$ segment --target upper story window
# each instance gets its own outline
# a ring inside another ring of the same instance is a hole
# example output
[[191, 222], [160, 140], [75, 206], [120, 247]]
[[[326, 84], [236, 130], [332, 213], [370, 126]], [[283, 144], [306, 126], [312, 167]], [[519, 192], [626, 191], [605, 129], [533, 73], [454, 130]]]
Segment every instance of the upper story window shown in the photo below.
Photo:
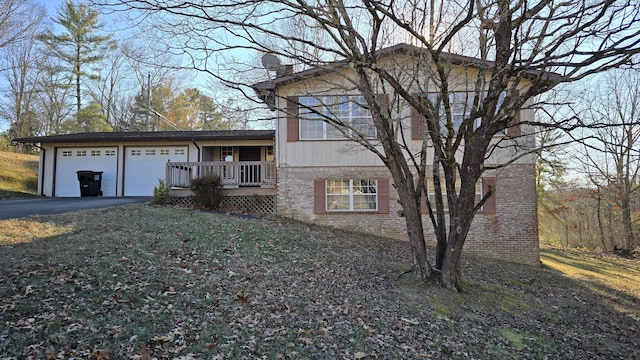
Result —
[[[449, 101], [453, 130], [457, 131], [465, 120], [469, 117], [473, 109], [473, 105], [475, 92], [449, 92]], [[422, 135], [423, 127], [424, 117], [413, 110], [412, 111], [412, 128], [415, 127], [412, 131], [416, 131], [417, 133], [411, 133], [414, 140], [422, 139]], [[441, 130], [441, 134], [447, 134], [446, 124], [447, 120], [444, 102], [440, 100], [439, 105], [438, 113], [440, 117]], [[434, 105], [437, 101], [437, 93], [428, 93], [427, 98]], [[504, 92], [500, 94], [497, 106], [499, 108], [507, 95]], [[473, 119], [473, 128], [476, 129], [480, 126], [480, 118]], [[486, 92], [480, 98], [486, 97]]]
[[346, 138], [342, 132], [331, 124], [322, 120], [328, 118], [344, 124], [354, 130], [347, 130], [349, 135], [356, 136], [355, 132], [359, 133], [366, 138], [376, 138], [376, 130], [370, 113], [363, 96], [324, 96], [320, 97], [299, 97], [300, 107], [299, 114], [300, 118], [299, 131], [299, 140], [337, 140]]

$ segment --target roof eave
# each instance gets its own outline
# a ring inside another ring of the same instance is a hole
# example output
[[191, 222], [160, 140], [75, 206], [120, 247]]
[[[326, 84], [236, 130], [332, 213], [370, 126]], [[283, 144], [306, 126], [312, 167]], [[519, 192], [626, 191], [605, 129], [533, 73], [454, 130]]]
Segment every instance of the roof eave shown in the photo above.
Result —
[[109, 133], [86, 133], [31, 137], [17, 138], [12, 141], [19, 143], [83, 143], [87, 142], [96, 143], [121, 142], [129, 142], [133, 143], [140, 142], [175, 141], [202, 141], [225, 140], [269, 140], [273, 139], [275, 135], [275, 131], [271, 130], [248, 130], [246, 131], [240, 131], [200, 132], [196, 131], [190, 132], [146, 132], [124, 133], [111, 132]]

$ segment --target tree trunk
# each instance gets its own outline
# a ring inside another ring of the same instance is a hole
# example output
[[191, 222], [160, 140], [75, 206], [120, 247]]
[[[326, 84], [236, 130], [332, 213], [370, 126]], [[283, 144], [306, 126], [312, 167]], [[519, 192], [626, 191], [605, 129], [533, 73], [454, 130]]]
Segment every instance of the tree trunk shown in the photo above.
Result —
[[459, 293], [463, 291], [461, 279], [461, 272], [460, 261], [464, 244], [471, 226], [475, 213], [475, 182], [471, 174], [467, 174], [471, 179], [462, 182], [460, 188], [460, 194], [454, 207], [450, 206], [450, 221], [447, 245], [442, 262], [440, 284], [446, 288], [455, 288]]
[[623, 198], [621, 202], [622, 219], [624, 235], [624, 248], [629, 251], [633, 250], [634, 239], [634, 235], [632, 223], [631, 214], [630, 203], [628, 197], [623, 195]]
[[416, 276], [426, 280], [431, 276], [431, 271], [429, 263], [427, 259], [426, 247], [420, 211], [412, 211], [405, 208], [405, 216], [410, 245], [411, 246], [413, 262], [413, 271]]
[[602, 222], [602, 198], [599, 186], [598, 188], [597, 195], [597, 218], [599, 233], [600, 241], [604, 251], [610, 250], [611, 249], [607, 246], [604, 231], [604, 226]]
[[427, 258], [427, 254], [422, 219], [422, 215], [420, 209], [420, 203], [413, 187], [413, 182], [399, 174], [399, 169], [393, 167], [389, 167], [395, 182], [399, 198], [399, 201], [404, 211], [405, 220], [412, 254], [414, 275], [425, 280], [431, 276], [431, 266]]

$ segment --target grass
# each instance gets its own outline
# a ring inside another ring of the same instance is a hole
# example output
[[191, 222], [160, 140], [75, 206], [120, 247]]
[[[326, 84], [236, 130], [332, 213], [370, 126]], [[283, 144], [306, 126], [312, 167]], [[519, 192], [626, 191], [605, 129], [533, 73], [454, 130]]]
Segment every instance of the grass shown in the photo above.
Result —
[[542, 262], [545, 266], [558, 271], [572, 278], [580, 280], [584, 285], [595, 293], [599, 295], [618, 310], [640, 320], [640, 315], [637, 311], [640, 294], [640, 261], [616, 256], [609, 254], [597, 254], [584, 252], [577, 250], [549, 248], [541, 249]]
[[[468, 256], [464, 258], [466, 293], [458, 294], [398, 274], [408, 267], [408, 246], [401, 241], [334, 230], [281, 220], [244, 218], [194, 210], [138, 205], [0, 222], [0, 315], [0, 358], [168, 359], [279, 358], [350, 359], [451, 358], [456, 359], [631, 358], [640, 356], [639, 324], [640, 314], [637, 304], [638, 264], [609, 259], [600, 279], [581, 279], [580, 271], [593, 271], [589, 258], [553, 249], [543, 250], [544, 267], [533, 267]], [[606, 280], [611, 276], [625, 278], [623, 282]]]
[[0, 151], [0, 199], [36, 196], [38, 184], [38, 169], [39, 157], [35, 155], [31, 155], [9, 152], [4, 152]]

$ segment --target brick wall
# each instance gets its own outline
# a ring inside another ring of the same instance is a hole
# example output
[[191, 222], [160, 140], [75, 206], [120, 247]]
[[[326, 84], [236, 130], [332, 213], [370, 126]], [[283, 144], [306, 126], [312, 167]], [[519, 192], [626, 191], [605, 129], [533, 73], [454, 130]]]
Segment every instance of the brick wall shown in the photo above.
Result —
[[[404, 218], [398, 215], [401, 208], [387, 168], [381, 167], [282, 167], [278, 169], [277, 204], [278, 215], [308, 222], [367, 233], [406, 237], [406, 224]], [[496, 214], [477, 214], [465, 245], [465, 251], [477, 253], [510, 261], [534, 264], [539, 263], [538, 233], [537, 226], [537, 198], [535, 186], [535, 168], [531, 165], [512, 165], [495, 174], [487, 174], [496, 177]], [[369, 178], [389, 178], [389, 195], [390, 199], [389, 214], [370, 213], [336, 213], [314, 214], [314, 180], [318, 178], [328, 179]], [[434, 245], [433, 231], [430, 220], [425, 216], [424, 220], [425, 234], [428, 242]]]

